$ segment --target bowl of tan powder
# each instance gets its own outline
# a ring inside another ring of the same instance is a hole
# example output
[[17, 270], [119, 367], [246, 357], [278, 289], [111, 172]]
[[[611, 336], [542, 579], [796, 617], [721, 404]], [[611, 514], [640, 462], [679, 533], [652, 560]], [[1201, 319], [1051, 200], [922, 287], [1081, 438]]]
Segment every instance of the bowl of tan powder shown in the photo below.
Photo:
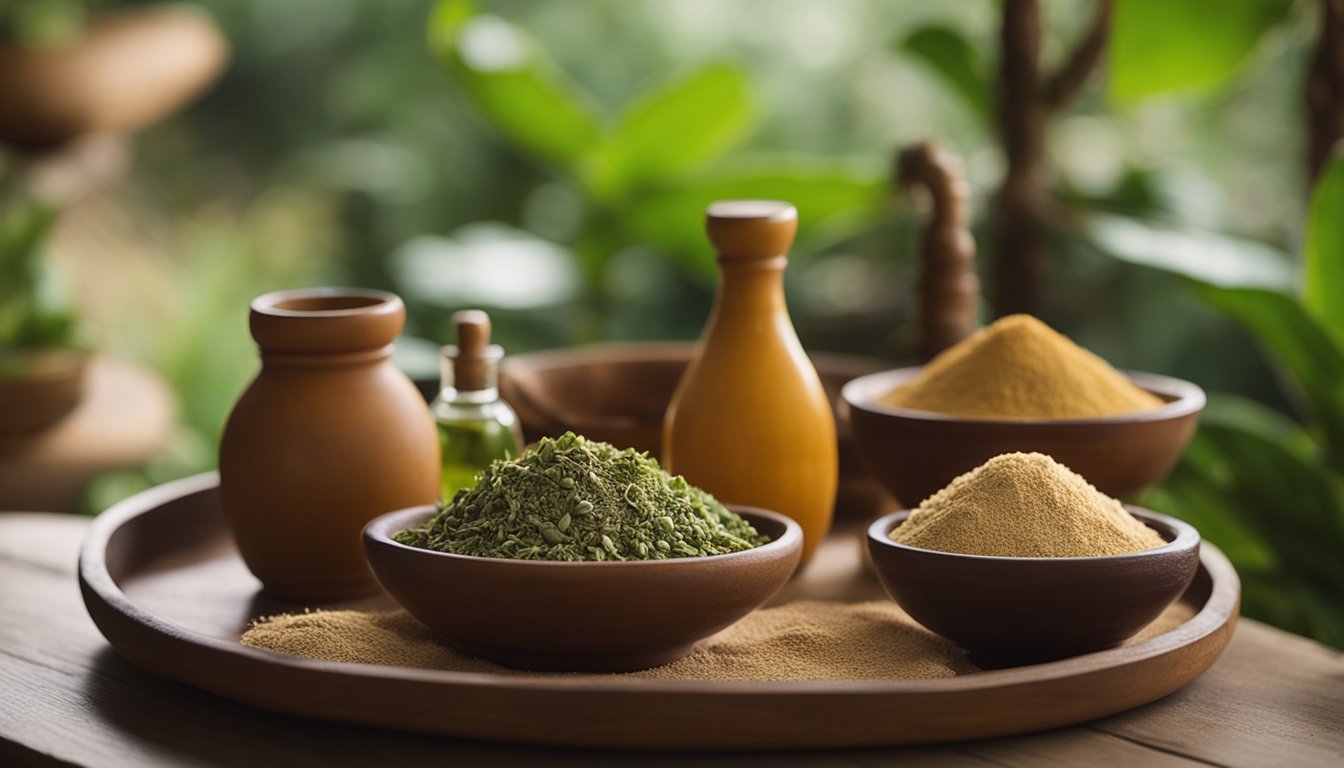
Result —
[[851, 380], [842, 390], [843, 414], [849, 421], [862, 457], [874, 476], [904, 505], [911, 506], [991, 457], [1015, 451], [1039, 452], [1054, 456], [1109, 495], [1126, 496], [1161, 481], [1175, 465], [1193, 433], [1206, 396], [1198, 386], [1178, 379], [1146, 373], [1123, 373], [1031, 316], [1014, 314], [980, 330], [923, 366], [886, 371]]
[[917, 507], [882, 517], [869, 526], [867, 541], [873, 566], [889, 595], [923, 626], [958, 643], [982, 663], [1018, 663], [1066, 657], [1116, 646], [1141, 631], [1188, 588], [1198, 568], [1200, 535], [1188, 524], [1153, 512], [1121, 504], [1051, 457], [1037, 453], [1013, 453], [998, 456], [956, 479]]

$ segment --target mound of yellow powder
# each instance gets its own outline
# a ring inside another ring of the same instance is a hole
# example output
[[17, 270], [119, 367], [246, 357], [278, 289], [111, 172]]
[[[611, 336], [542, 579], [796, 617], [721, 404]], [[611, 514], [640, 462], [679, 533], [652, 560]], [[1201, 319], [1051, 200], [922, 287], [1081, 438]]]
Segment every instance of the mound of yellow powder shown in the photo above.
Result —
[[1102, 359], [1084, 349], [1030, 315], [1009, 315], [982, 329], [931, 360], [915, 378], [879, 399], [880, 403], [896, 407], [936, 412], [963, 417], [999, 419], [1059, 419], [1104, 417], [1161, 407], [1163, 400], [1137, 387]]
[[912, 547], [967, 554], [1016, 557], [1088, 557], [1123, 554], [1159, 547], [1166, 543], [1158, 533], [1127, 513], [1120, 502], [1102, 493], [1077, 474], [1045, 454], [1013, 453], [997, 456], [976, 469], [953, 480], [949, 485], [924, 501], [890, 537], [894, 540]]

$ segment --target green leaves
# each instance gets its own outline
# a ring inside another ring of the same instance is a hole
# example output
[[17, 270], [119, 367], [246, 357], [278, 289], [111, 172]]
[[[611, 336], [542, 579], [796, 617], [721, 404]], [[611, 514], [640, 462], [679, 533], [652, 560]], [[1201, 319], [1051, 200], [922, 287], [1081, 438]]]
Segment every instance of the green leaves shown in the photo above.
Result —
[[1304, 298], [1307, 306], [1315, 316], [1333, 328], [1335, 332], [1344, 335], [1344, 144], [1340, 144], [1325, 167], [1316, 185], [1312, 196], [1304, 246], [1305, 275]]
[[644, 94], [626, 107], [619, 116], [597, 152], [599, 172], [596, 185], [602, 190], [621, 189], [673, 178], [723, 154], [740, 140], [752, 123], [754, 115], [745, 74], [727, 64], [714, 64], [699, 69], [680, 79]]
[[900, 45], [902, 50], [922, 63], [942, 79], [966, 104], [976, 114], [987, 122], [991, 119], [993, 101], [986, 75], [988, 68], [981, 54], [956, 30], [942, 25], [930, 25], [914, 30]]
[[[441, 0], [429, 21], [430, 46], [488, 120], [517, 150], [549, 164], [582, 191], [586, 208], [574, 245], [590, 293], [604, 291], [604, 273], [612, 255], [631, 242], [652, 248], [702, 280], [711, 281], [717, 272], [701, 226], [705, 208], [713, 200], [728, 198], [772, 198], [792, 201], [800, 211], [800, 235], [874, 212], [887, 191], [882, 168], [857, 171], [837, 163], [801, 158], [761, 158], [724, 162], [724, 158], [752, 128], [756, 115], [747, 78], [740, 68], [723, 62], [706, 64], [638, 95], [606, 121], [590, 104], [585, 94], [553, 66], [530, 37], [501, 18], [477, 14], [468, 0]], [[952, 47], [954, 55], [970, 62], [975, 53], [962, 39], [933, 44]], [[913, 45], [937, 58], [927, 35]], [[968, 88], [978, 79], [967, 62], [963, 72]], [[987, 97], [982, 92], [982, 110], [988, 111]]]
[[528, 34], [500, 17], [476, 14], [468, 0], [445, 0], [436, 7], [429, 22], [429, 45], [492, 125], [518, 149], [578, 178], [597, 199], [613, 200], [637, 188], [671, 180], [730, 150], [751, 126], [754, 116], [745, 74], [728, 64], [710, 64], [638, 96], [615, 117], [608, 129], [588, 95], [555, 66]]
[[1290, 255], [1267, 244], [1193, 229], [1157, 226], [1136, 219], [1093, 213], [1087, 217], [1084, 235], [1103, 253], [1127, 262], [1163, 270], [1206, 285], [1230, 288], [1252, 287], [1288, 291], [1294, 290], [1299, 280], [1297, 270]]
[[1148, 496], [1149, 503], [1192, 521], [1213, 542], [1223, 546], [1246, 578], [1245, 607], [1247, 613], [1344, 648], [1344, 561], [1339, 552], [1344, 551], [1344, 221], [1344, 159], [1337, 155], [1327, 168], [1314, 194], [1306, 242], [1305, 299], [1296, 293], [1299, 282], [1285, 255], [1271, 248], [1222, 237], [1159, 229], [1131, 220], [1096, 217], [1088, 223], [1087, 233], [1099, 249], [1130, 262], [1163, 269], [1187, 279], [1205, 302], [1236, 319], [1256, 337], [1268, 354], [1288, 373], [1288, 384], [1302, 397], [1307, 429], [1250, 400], [1211, 399], [1197, 434], [1175, 474]]
[[429, 45], [493, 126], [521, 150], [549, 163], [566, 167], [575, 165], [594, 145], [601, 132], [600, 121], [586, 94], [556, 67], [527, 34], [499, 16], [475, 15], [472, 4], [464, 0], [445, 0], [436, 6], [428, 23]]
[[1344, 608], [1334, 596], [1344, 591], [1344, 560], [1338, 556], [1344, 545], [1344, 496], [1338, 475], [1323, 467], [1301, 438], [1285, 436], [1296, 428], [1262, 405], [1237, 398], [1214, 397], [1202, 419], [1200, 429], [1173, 476], [1143, 499], [1147, 505], [1176, 514], [1196, 526], [1207, 540], [1219, 546], [1236, 564], [1245, 584], [1244, 609], [1248, 615], [1265, 619], [1344, 648]]
[[0, 354], [8, 350], [26, 347], [65, 346], [73, 342], [75, 323], [67, 298], [43, 262], [43, 245], [55, 221], [55, 209], [40, 203], [22, 199], [0, 202]]
[[1155, 95], [1186, 91], [1206, 91], [1219, 87], [1233, 76], [1254, 51], [1265, 31], [1284, 19], [1291, 6], [1291, 0], [1238, 0], [1211, 4], [1202, 0], [1119, 0], [1114, 11], [1110, 43], [1110, 96], [1117, 103], [1132, 104]]
[[707, 278], [715, 275], [713, 256], [700, 227], [706, 206], [715, 199], [758, 198], [788, 200], [798, 207], [800, 231], [813, 231], [871, 213], [883, 198], [886, 182], [883, 176], [834, 163], [794, 157], [756, 157], [689, 178], [677, 188], [651, 191], [630, 204], [624, 223], [630, 235], [640, 241], [682, 257], [684, 266]]
[[1257, 337], [1271, 355], [1288, 370], [1307, 398], [1336, 466], [1344, 463], [1344, 350], [1331, 332], [1309, 313], [1301, 302], [1293, 296], [1274, 291], [1259, 289], [1227, 289], [1205, 285], [1196, 287], [1198, 294], [1208, 303], [1237, 319]]

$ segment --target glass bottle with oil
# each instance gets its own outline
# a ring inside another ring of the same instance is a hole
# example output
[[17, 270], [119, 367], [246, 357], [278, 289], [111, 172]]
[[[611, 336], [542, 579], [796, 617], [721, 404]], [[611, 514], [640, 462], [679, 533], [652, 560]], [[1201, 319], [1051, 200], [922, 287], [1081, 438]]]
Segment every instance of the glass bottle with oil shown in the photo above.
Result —
[[441, 390], [431, 405], [438, 429], [442, 457], [441, 494], [443, 501], [450, 501], [457, 492], [475, 485], [477, 475], [495, 460], [519, 456], [523, 442], [518, 419], [512, 408], [498, 396], [498, 365], [504, 354], [501, 346], [490, 344], [491, 328], [489, 316], [482, 310], [462, 310], [453, 316], [458, 343], [441, 349]]

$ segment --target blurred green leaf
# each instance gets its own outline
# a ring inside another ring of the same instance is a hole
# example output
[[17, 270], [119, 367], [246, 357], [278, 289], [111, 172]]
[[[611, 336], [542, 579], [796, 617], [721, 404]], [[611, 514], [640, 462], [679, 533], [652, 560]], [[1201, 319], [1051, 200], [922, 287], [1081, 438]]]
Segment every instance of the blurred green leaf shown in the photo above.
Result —
[[1273, 441], [1306, 462], [1318, 462], [1321, 457], [1319, 447], [1305, 428], [1282, 412], [1245, 397], [1211, 392], [1204, 410], [1200, 416], [1200, 423], [1255, 433]]
[[1305, 276], [1304, 297], [1308, 307], [1315, 315], [1340, 333], [1344, 333], [1344, 143], [1342, 143], [1325, 166], [1312, 195], [1304, 247]]
[[1276, 412], [1250, 400], [1226, 396], [1213, 396], [1196, 435], [1175, 471], [1161, 486], [1145, 495], [1144, 504], [1183, 518], [1197, 527], [1205, 539], [1221, 548], [1238, 568], [1244, 583], [1244, 610], [1247, 614], [1336, 645], [1344, 645], [1344, 603], [1330, 596], [1344, 593], [1344, 561], [1338, 554], [1344, 547], [1344, 485], [1339, 474], [1322, 465], [1320, 451], [1310, 443], [1307, 431]]
[[601, 131], [600, 120], [586, 95], [551, 62], [533, 39], [510, 22], [495, 16], [474, 14], [473, 5], [465, 0], [443, 0], [433, 9], [427, 30], [431, 49], [454, 76], [492, 125], [518, 147], [545, 161], [570, 169], [577, 165], [582, 157], [596, 146]]
[[5, 200], [0, 211], [0, 351], [26, 347], [67, 346], [74, 343], [76, 325], [67, 295], [43, 260], [44, 244], [55, 222], [57, 212], [51, 207], [33, 199]]
[[1313, 317], [1296, 297], [1270, 290], [1243, 288], [1223, 288], [1197, 283], [1196, 292], [1208, 303], [1234, 317], [1255, 334], [1270, 354], [1290, 372], [1307, 397], [1335, 462], [1339, 462], [1344, 449], [1344, 350], [1329, 330]]
[[1130, 218], [1098, 213], [1089, 213], [1084, 224], [1084, 236], [1101, 252], [1126, 262], [1159, 269], [1208, 285], [1229, 288], [1263, 288], [1294, 292], [1300, 277], [1290, 254], [1263, 243], [1194, 229], [1157, 225]]
[[1243, 428], [1217, 424], [1203, 424], [1201, 428], [1202, 435], [1235, 471], [1230, 490], [1235, 502], [1226, 508], [1226, 512], [1240, 515], [1244, 523], [1256, 531], [1260, 539], [1283, 557], [1292, 559], [1294, 568], [1310, 573], [1318, 583], [1344, 592], [1344, 557], [1339, 557], [1344, 541], [1344, 505], [1337, 478], [1321, 465], [1307, 461], [1287, 450], [1272, 438]]
[[725, 152], [738, 142], [752, 122], [754, 114], [746, 76], [739, 68], [727, 64], [713, 64], [700, 69], [683, 78], [642, 94], [622, 111], [595, 157], [594, 187], [608, 196], [620, 195], [627, 187], [669, 179], [699, 166]]
[[959, 31], [941, 25], [930, 25], [916, 29], [901, 42], [900, 48], [934, 72], [958, 95], [975, 114], [987, 121], [991, 118], [993, 102], [987, 78], [988, 67], [980, 54]]
[[1207, 91], [1219, 87], [1232, 77], [1253, 52], [1265, 32], [1286, 18], [1292, 0], [1241, 0], [1213, 4], [1200, 0], [1165, 0], [1161, 2], [1138, 0], [1121, 0], [1115, 6], [1110, 42], [1110, 96], [1120, 104], [1132, 104], [1155, 95], [1185, 91]]
[[719, 199], [746, 198], [787, 200], [798, 208], [800, 241], [818, 230], [853, 222], [878, 211], [886, 195], [886, 179], [882, 176], [864, 172], [837, 163], [798, 158], [755, 158], [690, 178], [676, 189], [650, 192], [633, 201], [623, 223], [633, 239], [674, 255], [682, 266], [711, 281], [717, 276], [714, 258], [700, 227], [687, 226], [687, 222], [702, 222], [707, 204]]

